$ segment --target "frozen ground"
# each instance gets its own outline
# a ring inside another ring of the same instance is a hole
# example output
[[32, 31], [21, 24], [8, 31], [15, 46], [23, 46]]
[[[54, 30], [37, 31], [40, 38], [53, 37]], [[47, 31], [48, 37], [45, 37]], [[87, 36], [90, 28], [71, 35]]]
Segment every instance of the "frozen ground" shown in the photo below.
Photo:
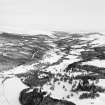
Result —
[[[72, 34], [61, 32], [56, 32], [49, 36], [47, 35], [25, 36], [23, 37], [22, 35], [18, 36], [18, 35], [4, 33], [4, 34], [1, 33], [0, 37], [2, 41], [0, 43], [0, 98], [0, 105], [21, 105], [19, 101], [19, 97], [20, 93], [23, 89], [29, 88], [32, 89], [36, 87], [41, 88], [41, 91], [46, 91], [48, 96], [49, 94], [52, 98], [70, 101], [76, 104], [77, 105], [104, 105], [105, 101], [105, 47], [105, 43], [104, 41], [105, 37], [104, 35], [99, 33], [81, 34]], [[18, 44], [21, 43], [20, 45]]]

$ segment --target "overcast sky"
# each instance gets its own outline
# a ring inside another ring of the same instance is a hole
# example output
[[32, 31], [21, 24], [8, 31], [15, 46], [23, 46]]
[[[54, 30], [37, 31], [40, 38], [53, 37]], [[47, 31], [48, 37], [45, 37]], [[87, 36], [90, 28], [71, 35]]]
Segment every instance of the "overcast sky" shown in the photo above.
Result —
[[101, 31], [105, 32], [105, 0], [0, 0], [0, 30], [20, 30], [24, 32], [36, 30], [58, 30], [77, 31]]

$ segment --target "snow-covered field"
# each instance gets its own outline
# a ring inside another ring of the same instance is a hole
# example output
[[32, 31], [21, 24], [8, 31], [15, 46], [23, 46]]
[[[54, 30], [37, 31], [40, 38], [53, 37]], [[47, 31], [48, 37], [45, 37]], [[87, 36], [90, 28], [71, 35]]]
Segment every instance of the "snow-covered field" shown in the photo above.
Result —
[[[28, 80], [28, 77], [30, 80], [31, 76], [31, 72], [32, 73], [38, 70], [43, 72], [50, 73], [54, 76], [52, 78], [41, 87], [42, 91], [46, 91], [48, 95], [49, 95], [54, 98], [59, 99], [65, 100], [73, 102], [77, 105], [104, 105], [105, 101], [105, 91], [101, 92], [99, 91], [95, 92], [99, 95], [99, 97], [91, 98], [92, 97], [80, 99], [80, 96], [84, 93], [91, 93], [92, 89], [89, 90], [91, 91], [83, 90], [74, 91], [71, 89], [76, 89], [79, 85], [79, 83], [84, 82], [84, 79], [77, 79], [83, 77], [86, 79], [85, 76], [91, 76], [91, 77], [95, 75], [98, 79], [93, 80], [89, 79], [96, 88], [99, 87], [103, 89], [104, 91], [105, 87], [105, 70], [105, 59], [104, 55], [105, 47], [105, 41], [104, 43], [105, 36], [102, 34], [97, 33], [93, 34], [85, 35], [82, 34], [82, 36], [78, 38], [79, 37], [73, 37], [73, 35], [63, 36], [60, 40], [60, 36], [58, 37], [53, 35], [53, 32], [52, 35], [48, 35], [51, 37], [48, 41], [44, 41], [48, 44], [48, 51], [47, 49], [41, 59], [37, 58], [39, 59], [34, 58], [36, 53], [35, 51], [34, 54], [29, 56], [31, 58], [33, 58], [29, 61], [24, 64], [19, 65], [8, 70], [6, 70], [0, 71], [0, 105], [21, 105], [19, 101], [19, 97], [20, 93], [23, 89], [29, 88], [29, 86], [24, 83], [25, 80], [29, 82], [33, 82]], [[27, 47], [32, 48], [24, 41], [32, 41], [33, 43], [32, 45], [34, 49], [34, 43], [36, 40], [27, 38], [27, 39], [22, 40], [22, 44], [21, 47]], [[1, 48], [3, 45], [0, 48], [2, 51], [3, 59], [5, 58], [3, 57], [8, 57], [8, 52], [11, 53], [15, 53], [7, 50], [6, 55], [5, 54], [4, 56], [5, 52], [3, 48]], [[4, 39], [4, 44], [6, 49], [8, 46], [12, 46], [15, 44], [11, 43], [8, 45], [5, 44], [5, 40]], [[27, 57], [27, 52], [29, 53], [31, 52], [28, 51], [24, 52], [23, 51], [25, 58], [29, 58]], [[21, 54], [20, 51], [24, 50], [17, 47], [19, 51], [18, 53]], [[96, 47], [102, 48], [98, 50], [93, 49]], [[40, 44], [40, 48], [44, 49], [42, 44], [41, 46]], [[94, 71], [90, 70], [94, 66], [93, 70]], [[49, 46], [51, 42], [51, 49]], [[89, 82], [88, 86], [91, 86]], [[41, 37], [39, 41], [42, 40]], [[37, 51], [39, 55], [40, 52]], [[44, 78], [44, 75], [41, 76]], [[66, 78], [66, 80], [63, 79]], [[68, 39], [70, 38], [71, 40]], [[68, 48], [71, 47], [70, 49]]]

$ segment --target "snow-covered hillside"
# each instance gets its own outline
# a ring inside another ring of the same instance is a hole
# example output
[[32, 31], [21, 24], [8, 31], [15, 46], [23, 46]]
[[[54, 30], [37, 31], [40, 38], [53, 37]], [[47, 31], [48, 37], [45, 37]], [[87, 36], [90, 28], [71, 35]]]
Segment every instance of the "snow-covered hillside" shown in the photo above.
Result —
[[[74, 33], [60, 32], [55, 31], [48, 35], [47, 34], [29, 35], [21, 35], [10, 33], [1, 33], [0, 36], [0, 105], [31, 105], [26, 102], [33, 102], [32, 105], [35, 105], [35, 96], [33, 99], [29, 99], [33, 97], [27, 95], [34, 94], [34, 90], [38, 88], [38, 94], [45, 92], [47, 94], [43, 96], [43, 98], [38, 105], [44, 105], [45, 100], [49, 101], [47, 105], [68, 105], [67, 102], [71, 105], [100, 105], [98, 104], [104, 105], [105, 101], [105, 84], [104, 86], [105, 80], [105, 45], [104, 38], [105, 40], [105, 35], [100, 33]], [[23, 93], [24, 89], [29, 89], [26, 92], [21, 99], [19, 98]], [[27, 93], [26, 98], [24, 96]], [[56, 98], [57, 102], [54, 102]]]

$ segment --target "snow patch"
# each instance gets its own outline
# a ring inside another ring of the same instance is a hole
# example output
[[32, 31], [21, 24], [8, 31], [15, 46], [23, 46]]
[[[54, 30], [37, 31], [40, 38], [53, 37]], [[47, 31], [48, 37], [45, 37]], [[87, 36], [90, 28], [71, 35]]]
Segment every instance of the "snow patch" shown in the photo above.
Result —
[[94, 60], [81, 63], [83, 64], [81, 65], [90, 65], [98, 67], [105, 67], [105, 60], [101, 60], [95, 59]]
[[35, 69], [34, 66], [36, 64], [31, 64], [33, 65], [23, 65], [16, 67], [13, 69], [6, 71], [0, 73], [2, 75], [8, 76], [9, 75], [13, 75], [21, 73], [25, 73], [29, 71], [30, 70], [34, 70]]
[[[19, 78], [14, 77], [9, 79], [8, 79], [1, 85], [0, 86], [0, 91], [1, 89], [3, 93], [2, 94], [1, 96], [0, 94], [0, 99], [0, 105], [21, 105], [19, 101], [19, 95], [22, 90], [28, 87], [22, 83]], [[3, 104], [1, 104], [1, 103], [5, 103]]]

